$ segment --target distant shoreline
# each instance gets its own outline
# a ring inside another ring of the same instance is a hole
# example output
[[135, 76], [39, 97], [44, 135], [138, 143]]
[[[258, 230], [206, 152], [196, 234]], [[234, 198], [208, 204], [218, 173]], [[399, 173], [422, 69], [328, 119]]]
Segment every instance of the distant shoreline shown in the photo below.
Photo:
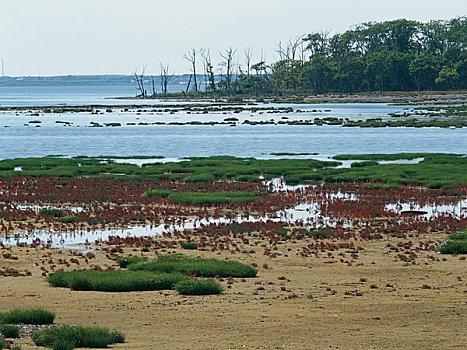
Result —
[[276, 103], [300, 103], [311, 104], [334, 103], [379, 103], [400, 104], [404, 105], [409, 104], [417, 105], [424, 104], [460, 104], [467, 103], [467, 91], [410, 91], [406, 92], [387, 92], [383, 94], [367, 93], [343, 94], [336, 93], [332, 94], [312, 95], [269, 96], [229, 95], [218, 95], [200, 94], [196, 95], [192, 94], [178, 94], [156, 95], [153, 97], [116, 97], [111, 99], [126, 100], [166, 100], [189, 101], [209, 101], [233, 103], [263, 102]]

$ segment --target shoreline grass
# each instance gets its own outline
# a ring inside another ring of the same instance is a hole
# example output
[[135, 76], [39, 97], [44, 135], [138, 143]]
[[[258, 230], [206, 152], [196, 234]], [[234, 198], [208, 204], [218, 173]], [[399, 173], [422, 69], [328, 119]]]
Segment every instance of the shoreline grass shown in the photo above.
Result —
[[[397, 154], [336, 155], [332, 161], [321, 161], [310, 159], [270, 159], [240, 158], [225, 156], [201, 157], [192, 157], [181, 162], [147, 164], [141, 167], [132, 164], [100, 163], [99, 159], [81, 158], [29, 158], [0, 160], [0, 179], [19, 176], [32, 177], [46, 176], [51, 177], [65, 177], [84, 176], [90, 178], [108, 178], [122, 180], [142, 180], [183, 182], [236, 181], [247, 181], [258, 182], [283, 177], [288, 184], [310, 184], [360, 181], [391, 184], [396, 186], [403, 185], [419, 185], [431, 188], [446, 188], [467, 183], [467, 157], [461, 154], [419, 153], [401, 153]], [[177, 192], [167, 189], [155, 189], [144, 192], [143, 197], [165, 197], [177, 203], [231, 203], [237, 201], [255, 201], [252, 192], [247, 195], [227, 193], [221, 194], [198, 194]], [[421, 162], [414, 164], [374, 164], [375, 161], [413, 160], [419, 158], [424, 158]], [[336, 168], [341, 165], [340, 160], [359, 160], [371, 162], [356, 165], [350, 168]], [[23, 171], [14, 171], [14, 167], [21, 167]]]

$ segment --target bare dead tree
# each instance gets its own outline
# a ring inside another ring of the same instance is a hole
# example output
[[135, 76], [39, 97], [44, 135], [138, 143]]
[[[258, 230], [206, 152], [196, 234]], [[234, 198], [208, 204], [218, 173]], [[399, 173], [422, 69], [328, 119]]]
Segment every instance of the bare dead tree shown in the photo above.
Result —
[[198, 93], [198, 86], [196, 72], [196, 50], [195, 48], [191, 48], [187, 53], [184, 53], [184, 57], [187, 61], [191, 63], [192, 74], [194, 86], [194, 89], [195, 93]]
[[138, 70], [135, 70], [134, 74], [137, 84], [137, 88], [139, 93], [137, 96], [143, 98], [147, 96], [146, 91], [144, 85], [144, 77], [147, 66], [148, 65], [143, 65], [141, 72], [141, 74], [138, 73]]
[[169, 64], [164, 65], [160, 62], [160, 78], [161, 90], [165, 97], [166, 96], [168, 92], [168, 85], [173, 76], [174, 75], [169, 73]]
[[203, 59], [203, 63], [205, 75], [205, 90], [208, 91], [214, 91], [216, 90], [214, 73], [214, 68], [211, 59], [210, 50], [208, 49], [201, 49], [201, 55]]
[[288, 51], [290, 51], [290, 58], [293, 62], [296, 58], [297, 52], [303, 42], [303, 37], [304, 39], [305, 35], [300, 35], [302, 36], [297, 36], [297, 37], [293, 39], [289, 39], [288, 45]]
[[155, 83], [154, 77], [155, 76], [151, 75], [151, 85], [152, 93], [152, 97], [155, 97], [156, 96], [156, 92]]
[[250, 76], [251, 66], [253, 52], [253, 48], [254, 47], [250, 46], [248, 48], [244, 50], [245, 61], [246, 67], [246, 72], [247, 76]]
[[234, 68], [233, 64], [236, 53], [236, 52], [237, 51], [230, 47], [223, 52], [225, 53], [220, 53], [221, 57], [224, 58], [225, 62], [223, 62], [224, 67], [225, 65], [226, 71], [226, 87], [229, 91], [231, 87], [231, 86], [233, 70]]

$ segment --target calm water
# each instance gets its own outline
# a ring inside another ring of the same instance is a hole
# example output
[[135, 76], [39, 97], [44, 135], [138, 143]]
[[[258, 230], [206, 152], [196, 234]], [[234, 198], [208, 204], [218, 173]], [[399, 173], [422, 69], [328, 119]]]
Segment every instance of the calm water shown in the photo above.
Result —
[[[313, 152], [324, 156], [345, 153], [443, 152], [467, 154], [467, 129], [416, 128], [347, 128], [336, 126], [239, 125], [235, 127], [225, 125], [205, 126], [171, 126], [167, 125], [125, 126], [127, 122], [182, 121], [221, 121], [230, 115], [210, 113], [206, 115], [195, 115], [183, 113], [157, 115], [149, 112], [140, 114], [115, 111], [101, 115], [92, 115], [88, 113], [44, 114], [33, 116], [29, 113], [0, 113], [0, 158], [43, 156], [51, 154], [96, 156], [101, 155], [129, 156], [134, 155], [157, 155], [173, 158], [196, 156], [227, 155], [243, 157], [267, 157], [274, 152]], [[120, 105], [124, 104], [149, 103], [141, 100], [113, 100], [108, 97], [133, 95], [135, 91], [133, 86], [30, 86], [16, 87], [0, 86], [0, 105], [25, 106], [108, 104]], [[285, 115], [289, 120], [333, 117], [355, 119], [361, 119], [378, 117], [389, 118], [388, 113], [402, 113], [411, 107], [390, 106], [383, 104], [318, 104], [314, 105], [290, 105], [301, 113], [289, 113]], [[260, 117], [249, 112], [233, 115], [240, 119], [280, 120], [285, 114], [264, 114]], [[90, 120], [101, 123], [122, 122], [122, 127], [89, 128]], [[65, 127], [55, 121], [69, 121], [73, 126]], [[34, 127], [38, 124], [27, 124], [33, 120], [41, 120], [41, 127]], [[278, 107], [285, 105], [268, 105]]]
[[290, 126], [280, 125], [250, 126], [244, 125], [233, 127], [222, 125], [214, 126], [160, 126], [100, 128], [45, 126], [40, 128], [28, 127], [13, 127], [0, 129], [0, 158], [44, 156], [51, 154], [60, 154], [69, 156], [84, 155], [92, 156], [105, 155], [125, 156], [138, 155], [158, 155], [173, 158], [195, 156], [228, 155], [243, 157], [263, 157], [275, 152], [316, 152], [322, 155], [332, 155], [344, 153], [444, 152], [449, 153], [467, 153], [467, 129], [413, 128], [384, 128], [372, 129], [329, 126]]

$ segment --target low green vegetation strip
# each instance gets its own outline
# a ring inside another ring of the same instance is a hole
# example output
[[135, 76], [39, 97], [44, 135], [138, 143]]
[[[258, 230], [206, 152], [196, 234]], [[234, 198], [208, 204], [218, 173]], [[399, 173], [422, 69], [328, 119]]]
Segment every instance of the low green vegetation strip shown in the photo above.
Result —
[[129, 269], [135, 271], [150, 271], [162, 273], [180, 273], [188, 275], [193, 275], [199, 277], [241, 277], [245, 278], [257, 276], [257, 270], [250, 266], [236, 261], [209, 259], [195, 258], [178, 255], [164, 255], [166, 256], [161, 256], [152, 261], [138, 263], [129, 265]]
[[145, 258], [133, 256], [125, 257], [118, 260], [118, 264], [123, 268], [128, 267], [128, 270], [111, 270], [101, 271], [87, 270], [61, 271], [50, 274], [47, 279], [52, 286], [68, 288], [79, 291], [126, 292], [137, 291], [172, 290], [176, 290], [183, 295], [199, 295], [218, 294], [222, 292], [222, 286], [215, 280], [194, 279], [191, 277], [204, 277], [208, 278], [217, 277], [255, 277], [257, 272], [253, 267], [239, 262], [211, 259], [193, 258], [180, 255], [165, 255], [148, 262]]
[[443, 254], [467, 254], [467, 229], [466, 231], [458, 232], [450, 234], [447, 240], [441, 244], [439, 248], [439, 252]]
[[[388, 161], [407, 160], [411, 160], [421, 158], [423, 158], [428, 155], [425, 153], [397, 153], [395, 154], [345, 154], [334, 156], [333, 159], [341, 161], [342, 160], [352, 160], [373, 161]], [[433, 157], [441, 156], [444, 154], [429, 154]]]
[[55, 287], [66, 287], [73, 290], [86, 291], [119, 292], [144, 291], [166, 290], [173, 289], [174, 285], [183, 280], [188, 279], [188, 276], [178, 273], [161, 273], [157, 274], [147, 271], [103, 271], [81, 270], [64, 272], [56, 272], [49, 275], [48, 282]]
[[91, 326], [60, 326], [57, 327], [46, 329], [33, 334], [32, 339], [36, 345], [57, 349], [90, 348], [105, 348], [109, 345], [119, 343], [123, 343], [125, 339], [124, 335], [118, 332], [109, 330], [103, 327]]
[[445, 154], [422, 154], [418, 153], [411, 156], [410, 154], [392, 155], [366, 155], [338, 156], [341, 160], [344, 156], [346, 159], [371, 161], [380, 160], [388, 160], [407, 159], [424, 158], [419, 164], [377, 164], [373, 162], [368, 162], [356, 167], [341, 169], [331, 169], [320, 171], [323, 181], [328, 183], [361, 181], [368, 182], [386, 183], [393, 187], [407, 185], [421, 185], [432, 189], [445, 188], [450, 188], [456, 185], [463, 185], [467, 183], [467, 158], [465, 155]]
[[17, 308], [4, 312], [0, 313], [0, 324], [21, 324], [40, 325], [44, 325], [53, 324], [55, 318], [55, 314], [47, 310], [40, 308], [33, 309], [29, 309]]
[[145, 192], [142, 196], [146, 198], [154, 198], [163, 197], [175, 203], [182, 204], [213, 204], [236, 203], [244, 203], [257, 202], [258, 200], [255, 193], [247, 192], [174, 192], [170, 190], [162, 189], [156, 189]]
[[[15, 176], [72, 176], [83, 175], [89, 177], [109, 177], [119, 179], [136, 179], [169, 180], [187, 182], [203, 182], [221, 180], [254, 181], [266, 180], [283, 176], [287, 184], [306, 184], [363, 181], [389, 184], [394, 187], [401, 185], [422, 185], [432, 188], [450, 187], [467, 183], [467, 156], [460, 154], [446, 154], [405, 153], [401, 154], [347, 155], [336, 156], [333, 161], [321, 161], [309, 159], [270, 159], [238, 158], [225, 156], [196, 158], [176, 163], [150, 164], [140, 167], [130, 164], [117, 164], [109, 160], [107, 164], [101, 164], [102, 159], [86, 158], [59, 158], [55, 157], [0, 160], [0, 178]], [[228, 192], [212, 193], [175, 192], [165, 189], [158, 189], [145, 192], [145, 197], [165, 197], [177, 203], [221, 203], [246, 202], [258, 200], [254, 194], [241, 192], [233, 193]], [[417, 164], [378, 164], [377, 161], [413, 160], [417, 158], [424, 158]], [[336, 168], [341, 164], [338, 160], [360, 160], [368, 162], [348, 168]], [[43, 215], [60, 215], [60, 213], [44, 212]], [[21, 167], [23, 171], [14, 171], [14, 167]]]

